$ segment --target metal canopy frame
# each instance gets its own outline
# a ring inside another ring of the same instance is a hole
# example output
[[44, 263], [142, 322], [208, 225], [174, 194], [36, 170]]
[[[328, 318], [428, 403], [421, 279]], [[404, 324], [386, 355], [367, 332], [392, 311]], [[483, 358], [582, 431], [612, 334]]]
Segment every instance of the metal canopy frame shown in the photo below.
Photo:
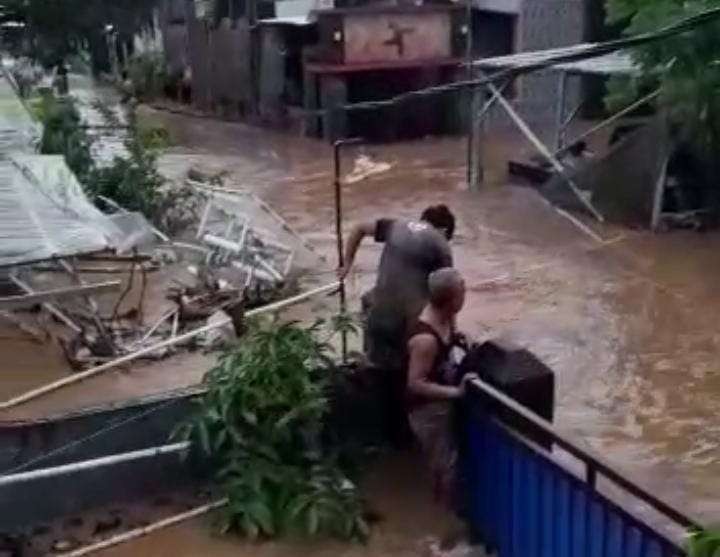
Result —
[[[498, 102], [514, 123], [541, 156], [545, 158], [582, 204], [598, 221], [603, 222], [604, 217], [581, 192], [559, 159], [567, 147], [607, 127], [640, 106], [659, 96], [659, 89], [608, 118], [569, 142], [566, 141], [567, 131], [582, 106], [582, 102], [568, 113], [567, 106], [567, 95], [570, 77], [579, 77], [587, 75], [633, 75], [639, 70], [629, 54], [622, 52], [615, 52], [601, 57], [560, 64], [544, 69], [558, 74], [557, 89], [557, 102], [554, 135], [554, 150], [544, 144], [502, 94], [506, 84], [499, 89], [490, 81], [483, 88], [493, 94], [482, 110], [473, 110], [470, 131], [469, 145], [480, 145], [481, 126], [484, 118], [491, 106]], [[535, 52], [528, 52], [485, 59], [474, 62], [473, 67], [500, 70], [536, 63], [553, 54], [553, 50]], [[479, 152], [468, 155], [468, 188], [475, 191], [482, 180], [482, 165]], [[581, 49], [587, 45], [576, 45]]]
[[[604, 222], [604, 217], [582, 194], [572, 178], [557, 157], [532, 130], [530, 126], [522, 118], [503, 95], [501, 90], [496, 87], [492, 82], [488, 82], [485, 87], [493, 95], [480, 112], [474, 115], [472, 129], [470, 134], [474, 133], [476, 126], [484, 117], [495, 102], [499, 103], [520, 131], [533, 146], [550, 164], [561, 177], [581, 203], [599, 222]], [[477, 171], [472, 173], [476, 180], [480, 176], [481, 172]]]

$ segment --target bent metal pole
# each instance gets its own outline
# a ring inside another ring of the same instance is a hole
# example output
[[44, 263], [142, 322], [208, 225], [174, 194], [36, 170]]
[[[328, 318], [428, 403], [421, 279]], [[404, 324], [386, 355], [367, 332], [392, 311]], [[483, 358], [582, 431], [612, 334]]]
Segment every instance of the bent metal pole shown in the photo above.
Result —
[[[356, 145], [361, 143], [363, 139], [357, 138], [350, 138], [334, 141], [333, 148], [334, 184], [335, 210], [335, 226], [338, 261], [338, 269], [343, 268], [345, 263], [344, 252], [342, 226], [343, 219], [342, 206], [341, 158], [341, 150], [344, 145]], [[343, 316], [347, 310], [345, 281], [343, 277], [340, 282], [340, 312]], [[347, 361], [347, 332], [344, 327], [341, 333], [341, 337], [342, 361], [344, 365]]]

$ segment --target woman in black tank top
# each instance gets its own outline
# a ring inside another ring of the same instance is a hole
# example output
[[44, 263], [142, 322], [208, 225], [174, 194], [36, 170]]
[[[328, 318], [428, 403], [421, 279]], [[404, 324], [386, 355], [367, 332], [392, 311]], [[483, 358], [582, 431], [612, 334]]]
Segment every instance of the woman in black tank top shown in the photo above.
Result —
[[[414, 338], [423, 335], [431, 336], [434, 340], [436, 345], [436, 351], [433, 359], [431, 368], [426, 376], [427, 380], [438, 385], [449, 386], [453, 384], [452, 379], [452, 365], [450, 359], [452, 348], [452, 332], [449, 339], [444, 339], [433, 326], [422, 320], [418, 320], [411, 329], [408, 338], [408, 345], [412, 342]], [[408, 406], [413, 407], [433, 400], [414, 393], [408, 388], [407, 396]]]

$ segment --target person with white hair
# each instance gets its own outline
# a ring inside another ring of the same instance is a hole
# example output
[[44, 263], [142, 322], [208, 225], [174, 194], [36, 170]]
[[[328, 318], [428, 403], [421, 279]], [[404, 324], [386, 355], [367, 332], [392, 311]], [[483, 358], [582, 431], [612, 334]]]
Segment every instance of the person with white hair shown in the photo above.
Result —
[[458, 451], [453, 428], [452, 412], [454, 402], [464, 396], [467, 382], [478, 376], [468, 374], [458, 381], [455, 376], [455, 367], [450, 359], [455, 333], [455, 318], [464, 305], [465, 295], [465, 283], [457, 269], [446, 267], [431, 273], [428, 280], [429, 301], [409, 334], [408, 345], [407, 404], [410, 427], [428, 461], [433, 477], [436, 497], [452, 509], [460, 502], [455, 500], [456, 492]]

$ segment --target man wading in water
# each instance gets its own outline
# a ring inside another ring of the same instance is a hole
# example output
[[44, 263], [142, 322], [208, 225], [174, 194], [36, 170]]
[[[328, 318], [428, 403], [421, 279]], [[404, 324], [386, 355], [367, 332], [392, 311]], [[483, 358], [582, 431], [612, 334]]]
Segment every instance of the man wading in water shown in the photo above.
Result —
[[339, 278], [345, 279], [353, 264], [358, 249], [363, 239], [370, 236], [384, 245], [374, 290], [364, 296], [364, 305], [370, 305], [366, 327], [366, 356], [370, 365], [383, 373], [388, 395], [387, 409], [395, 443], [401, 443], [407, 435], [406, 420], [403, 409], [407, 335], [409, 326], [416, 321], [428, 299], [428, 276], [435, 270], [452, 266], [452, 256], [449, 241], [453, 236], [455, 228], [455, 217], [444, 204], [426, 208], [418, 222], [386, 219], [355, 225], [348, 239], [345, 254], [346, 266], [338, 270]]

